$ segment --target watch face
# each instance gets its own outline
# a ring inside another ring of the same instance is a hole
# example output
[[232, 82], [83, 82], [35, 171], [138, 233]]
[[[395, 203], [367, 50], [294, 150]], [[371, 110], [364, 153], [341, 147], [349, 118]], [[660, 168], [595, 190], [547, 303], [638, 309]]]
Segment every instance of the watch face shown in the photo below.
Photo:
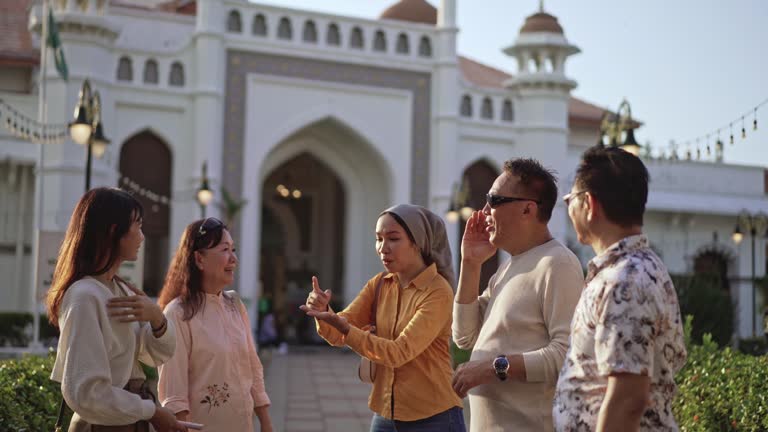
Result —
[[506, 372], [509, 367], [509, 363], [508, 359], [504, 356], [500, 356], [495, 359], [493, 363], [494, 369], [500, 372]]

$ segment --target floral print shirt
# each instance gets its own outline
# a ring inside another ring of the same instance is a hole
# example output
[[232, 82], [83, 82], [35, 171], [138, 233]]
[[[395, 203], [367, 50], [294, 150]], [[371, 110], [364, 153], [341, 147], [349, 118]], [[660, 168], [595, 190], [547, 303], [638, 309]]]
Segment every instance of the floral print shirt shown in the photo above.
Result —
[[626, 373], [650, 376], [651, 381], [649, 403], [641, 418], [640, 431], [678, 431], [672, 411], [672, 402], [676, 392], [674, 376], [685, 364], [686, 354], [681, 317], [677, 296], [667, 270], [659, 257], [650, 249], [647, 237], [642, 234], [624, 238], [611, 246], [589, 263], [586, 285], [574, 314], [571, 330], [571, 344], [558, 380], [554, 402], [553, 417], [556, 431], [581, 431], [590, 432], [596, 430], [599, 412], [606, 393], [609, 374]]

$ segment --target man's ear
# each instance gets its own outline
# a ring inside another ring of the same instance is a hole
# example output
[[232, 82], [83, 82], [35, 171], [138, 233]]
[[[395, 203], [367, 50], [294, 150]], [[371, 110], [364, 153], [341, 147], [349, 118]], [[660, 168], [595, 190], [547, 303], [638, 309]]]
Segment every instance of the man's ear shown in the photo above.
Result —
[[601, 211], [600, 203], [596, 199], [589, 191], [585, 193], [584, 205], [586, 206], [585, 210], [587, 215], [587, 221], [593, 221], [597, 215], [597, 213]]

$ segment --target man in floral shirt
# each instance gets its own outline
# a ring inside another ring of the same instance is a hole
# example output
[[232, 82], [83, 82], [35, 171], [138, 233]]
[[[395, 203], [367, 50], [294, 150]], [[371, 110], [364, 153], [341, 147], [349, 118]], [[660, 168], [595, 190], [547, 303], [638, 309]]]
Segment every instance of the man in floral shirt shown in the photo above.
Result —
[[618, 148], [594, 147], [583, 154], [571, 193], [563, 197], [580, 242], [592, 246], [597, 256], [589, 262], [585, 288], [576, 308], [571, 326], [571, 344], [558, 380], [553, 410], [556, 431], [678, 431], [672, 411], [672, 401], [676, 392], [674, 376], [685, 363], [686, 353], [678, 299], [667, 270], [659, 257], [650, 249], [647, 237], [641, 232], [648, 191], [648, 172], [639, 158]]

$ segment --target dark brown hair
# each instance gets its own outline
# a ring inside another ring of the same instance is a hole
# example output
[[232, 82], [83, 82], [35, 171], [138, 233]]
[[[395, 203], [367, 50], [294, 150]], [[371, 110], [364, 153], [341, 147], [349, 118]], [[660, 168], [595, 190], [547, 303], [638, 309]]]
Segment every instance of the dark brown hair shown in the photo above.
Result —
[[609, 147], [595, 146], [585, 152], [576, 171], [575, 184], [577, 189], [590, 192], [602, 206], [608, 220], [623, 227], [642, 225], [648, 193], [649, 174], [643, 162], [636, 156], [617, 147]]
[[128, 193], [119, 189], [102, 187], [93, 189], [85, 193], [76, 205], [60, 248], [51, 286], [47, 294], [46, 301], [48, 318], [52, 325], [58, 327], [58, 314], [64, 295], [71, 285], [86, 276], [96, 276], [106, 273], [119, 259], [119, 247], [121, 238], [129, 231], [133, 222], [143, 220], [143, 208], [139, 201]]
[[[179, 298], [184, 313], [183, 320], [189, 320], [200, 310], [205, 306], [205, 293], [202, 286], [202, 273], [196, 264], [194, 252], [215, 247], [220, 243], [223, 237], [223, 231], [228, 227], [216, 219], [208, 218], [203, 220], [198, 220], [188, 225], [182, 235], [165, 279], [164, 285], [158, 299], [159, 306], [163, 309], [174, 299]], [[205, 230], [201, 230], [201, 225], [211, 220], [219, 223], [212, 228]]]
[[539, 200], [538, 209], [538, 217], [540, 222], [546, 223], [550, 220], [557, 198], [557, 181], [555, 177], [555, 173], [541, 165], [537, 160], [528, 158], [518, 158], [505, 161], [504, 166], [504, 170], [510, 174], [520, 178], [519, 184], [527, 198], [533, 198]]

